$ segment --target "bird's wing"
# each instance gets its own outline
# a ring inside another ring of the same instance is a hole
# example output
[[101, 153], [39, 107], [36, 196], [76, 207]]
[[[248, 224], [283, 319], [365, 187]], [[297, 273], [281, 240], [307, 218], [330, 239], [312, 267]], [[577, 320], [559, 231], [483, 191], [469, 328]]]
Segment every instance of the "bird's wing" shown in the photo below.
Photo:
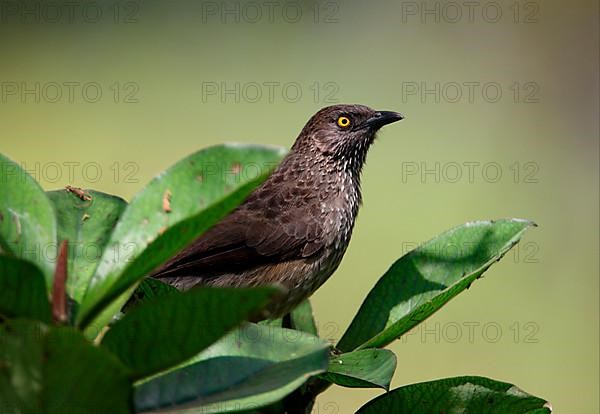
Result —
[[271, 189], [255, 193], [241, 206], [152, 274], [155, 278], [186, 276], [209, 278], [225, 273], [233, 273], [254, 268], [262, 264], [277, 262], [312, 256], [323, 247], [323, 224], [320, 220], [320, 203], [314, 201], [319, 195], [299, 187], [285, 188], [275, 190]]

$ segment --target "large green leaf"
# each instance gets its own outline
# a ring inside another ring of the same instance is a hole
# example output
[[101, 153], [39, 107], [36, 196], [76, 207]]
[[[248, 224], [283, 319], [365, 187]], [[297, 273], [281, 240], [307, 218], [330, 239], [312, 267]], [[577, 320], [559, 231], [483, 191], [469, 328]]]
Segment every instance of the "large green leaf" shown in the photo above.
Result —
[[180, 368], [154, 378], [137, 386], [134, 399], [137, 412], [152, 411], [171, 408], [183, 409], [185, 413], [206, 413], [238, 411], [261, 407], [280, 400], [302, 384], [311, 376], [327, 370], [329, 347], [326, 342], [310, 334], [269, 325], [248, 324], [238, 330], [232, 332]]
[[465, 376], [420, 383], [405, 386], [378, 397], [370, 401], [358, 410], [357, 414], [404, 413], [451, 413], [455, 414], [468, 413], [522, 413], [539, 414], [551, 412], [551, 405], [544, 400], [526, 393], [514, 385], [482, 377], [470, 376]]
[[0, 154], [0, 253], [17, 257], [33, 262], [41, 269], [46, 281], [46, 286], [49, 291], [52, 285], [55, 260], [57, 251], [56, 230], [56, 221], [51, 204], [39, 184], [16, 163]]
[[[78, 315], [78, 322], [83, 325], [90, 324], [102, 309], [146, 275], [171, 257], [213, 225], [245, 199], [250, 192], [267, 177], [284, 154], [282, 149], [256, 146], [222, 145], [200, 151], [180, 161], [150, 182], [129, 204], [118, 223], [108, 243], [109, 248], [102, 257], [86, 293]], [[108, 321], [106, 317], [93, 323], [98, 328]], [[120, 300], [124, 302], [128, 298], [121, 295]]]
[[68, 412], [73, 413], [105, 412], [116, 413], [130, 413], [131, 383], [125, 368], [109, 353], [86, 340], [80, 332], [72, 328], [64, 327], [52, 328], [37, 322], [22, 320], [14, 320], [0, 326], [0, 405], [3, 413], [43, 413], [56, 414]]
[[51, 314], [48, 296], [43, 276], [39, 268], [32, 263], [16, 258], [5, 256], [0, 256], [0, 316], [11, 318], [18, 317], [29, 318], [48, 323], [51, 319]]
[[388, 350], [382, 349], [365, 349], [339, 355], [331, 359], [329, 365], [328, 372], [319, 376], [323, 379], [336, 384], [347, 387], [352, 387], [367, 388], [378, 387], [388, 390], [396, 367], [396, 357], [394, 353]]
[[98, 262], [105, 249], [109, 236], [126, 206], [126, 202], [122, 198], [91, 190], [82, 190], [86, 196], [81, 197], [71, 191], [64, 190], [46, 192], [53, 205], [56, 213], [58, 229], [57, 234], [59, 241], [68, 240], [69, 256], [67, 286], [67, 292], [71, 298], [78, 302], [82, 300], [83, 296]]
[[31, 340], [46, 333], [46, 326], [40, 323], [18, 320], [13, 320], [0, 325], [0, 406], [9, 414], [16, 414], [34, 412], [38, 412], [37, 401], [40, 397], [43, 387], [43, 356], [44, 346], [42, 340]]
[[385, 346], [430, 316], [456, 295], [466, 289], [513, 246], [517, 243], [528, 228], [535, 225], [533, 222], [519, 219], [503, 219], [505, 220], [472, 222], [448, 231], [422, 245], [396, 261], [371, 290], [348, 329], [336, 347], [343, 351]]
[[102, 344], [131, 369], [135, 378], [140, 378], [151, 375], [172, 367], [194, 356], [217, 340], [250, 316], [259, 312], [278, 291], [272, 288], [197, 288], [184, 292], [175, 292], [146, 301], [135, 307], [114, 324], [104, 337]]

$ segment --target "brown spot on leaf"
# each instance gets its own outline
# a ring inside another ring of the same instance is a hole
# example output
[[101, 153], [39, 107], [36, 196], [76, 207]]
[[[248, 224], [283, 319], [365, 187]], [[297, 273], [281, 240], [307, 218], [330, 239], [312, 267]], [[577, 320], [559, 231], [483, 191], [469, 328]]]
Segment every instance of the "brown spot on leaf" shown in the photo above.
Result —
[[67, 192], [73, 193], [74, 194], [82, 200], [85, 201], [91, 201], [92, 197], [81, 188], [75, 187], [68, 185], [65, 188]]
[[84, 213], [82, 217], [82, 221], [85, 221], [89, 219], [90, 217], [90, 215], [86, 213]]
[[163, 195], [162, 204], [163, 211], [167, 213], [171, 212], [171, 208], [170, 204], [171, 198], [171, 192], [167, 189]]
[[233, 163], [231, 167], [231, 171], [235, 174], [239, 174], [241, 171], [241, 164], [236, 162], [237, 163]]

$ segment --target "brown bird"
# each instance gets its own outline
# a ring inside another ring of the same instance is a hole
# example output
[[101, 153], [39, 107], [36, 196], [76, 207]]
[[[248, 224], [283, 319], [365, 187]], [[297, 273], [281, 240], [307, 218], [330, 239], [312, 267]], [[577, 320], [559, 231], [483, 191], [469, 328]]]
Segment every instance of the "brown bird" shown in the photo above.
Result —
[[247, 198], [239, 207], [152, 274], [152, 276], [183, 290], [200, 285], [226, 287], [254, 286], [276, 284], [287, 289], [268, 309], [271, 317], [283, 315], [309, 296], [330, 277], [339, 265], [348, 245], [361, 200], [360, 174], [369, 148], [375, 139], [376, 133], [383, 126], [403, 119], [403, 115], [395, 112], [377, 111], [362, 105], [336, 105], [321, 109], [305, 125], [290, 151], [270, 177]]

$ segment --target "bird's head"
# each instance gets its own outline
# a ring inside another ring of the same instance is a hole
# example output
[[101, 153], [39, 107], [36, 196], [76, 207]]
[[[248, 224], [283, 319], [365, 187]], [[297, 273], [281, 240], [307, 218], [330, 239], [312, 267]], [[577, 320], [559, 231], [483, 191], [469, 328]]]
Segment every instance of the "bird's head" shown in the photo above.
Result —
[[323, 108], [313, 115], [303, 129], [294, 145], [293, 150], [302, 150], [308, 147], [319, 152], [324, 155], [337, 159], [359, 170], [362, 168], [368, 149], [372, 143], [378, 130], [386, 125], [404, 119], [403, 115], [396, 112], [375, 110], [364, 105], [350, 104], [341, 104]]

